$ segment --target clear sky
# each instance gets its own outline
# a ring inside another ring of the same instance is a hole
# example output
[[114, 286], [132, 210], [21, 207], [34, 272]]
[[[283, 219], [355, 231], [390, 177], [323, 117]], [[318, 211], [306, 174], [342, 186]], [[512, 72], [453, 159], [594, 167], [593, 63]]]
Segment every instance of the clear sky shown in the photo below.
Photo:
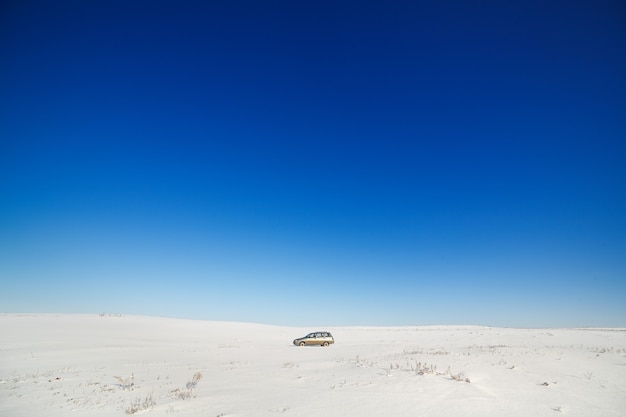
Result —
[[626, 326], [626, 7], [623, 1], [357, 1], [353, 2], [245, 1], [19, 1], [1, 2], [0, 31], [0, 312], [39, 312], [136, 314], [296, 325], [377, 325], [478, 324], [501, 326]]

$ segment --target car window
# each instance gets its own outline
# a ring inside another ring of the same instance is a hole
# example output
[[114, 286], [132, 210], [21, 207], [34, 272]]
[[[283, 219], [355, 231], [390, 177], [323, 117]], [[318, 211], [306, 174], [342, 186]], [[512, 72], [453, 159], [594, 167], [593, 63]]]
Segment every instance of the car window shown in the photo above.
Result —
[[316, 336], [317, 337], [322, 337], [322, 334], [321, 333], [317, 333]]

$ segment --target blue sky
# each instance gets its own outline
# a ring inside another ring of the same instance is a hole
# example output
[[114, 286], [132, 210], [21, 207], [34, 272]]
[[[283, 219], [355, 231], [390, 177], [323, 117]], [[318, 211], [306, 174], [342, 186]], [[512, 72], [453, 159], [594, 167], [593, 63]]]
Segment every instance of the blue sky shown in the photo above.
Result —
[[375, 325], [480, 324], [500, 326], [626, 326], [626, 30], [624, 5], [617, 1], [575, 2], [314, 2], [46, 2], [18, 1], [2, 4], [0, 32], [0, 311], [139, 314], [294, 325]]

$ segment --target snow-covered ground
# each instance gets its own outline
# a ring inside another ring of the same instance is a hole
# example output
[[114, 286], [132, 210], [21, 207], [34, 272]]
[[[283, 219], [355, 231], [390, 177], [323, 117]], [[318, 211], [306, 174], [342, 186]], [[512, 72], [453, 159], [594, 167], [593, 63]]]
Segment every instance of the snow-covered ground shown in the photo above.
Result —
[[[149, 416], [342, 416], [374, 417], [389, 416], [469, 417], [540, 416], [623, 417], [626, 413], [626, 329], [512, 329], [471, 326], [294, 328], [252, 324], [109, 315], [33, 315], [1, 314], [0, 319], [0, 417], [120, 416], [133, 413]], [[294, 347], [291, 340], [315, 330], [330, 330], [337, 343], [329, 347]]]

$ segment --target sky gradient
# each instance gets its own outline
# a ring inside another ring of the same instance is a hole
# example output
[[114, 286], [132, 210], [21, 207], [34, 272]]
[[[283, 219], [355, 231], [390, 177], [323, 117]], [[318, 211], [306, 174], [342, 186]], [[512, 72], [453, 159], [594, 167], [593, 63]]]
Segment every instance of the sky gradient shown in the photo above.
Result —
[[378, 325], [477, 324], [521, 327], [626, 325], [626, 7], [619, 1], [491, 2], [315, 2], [47, 2], [18, 1], [2, 3], [0, 27], [0, 311], [137, 314], [294, 325]]

